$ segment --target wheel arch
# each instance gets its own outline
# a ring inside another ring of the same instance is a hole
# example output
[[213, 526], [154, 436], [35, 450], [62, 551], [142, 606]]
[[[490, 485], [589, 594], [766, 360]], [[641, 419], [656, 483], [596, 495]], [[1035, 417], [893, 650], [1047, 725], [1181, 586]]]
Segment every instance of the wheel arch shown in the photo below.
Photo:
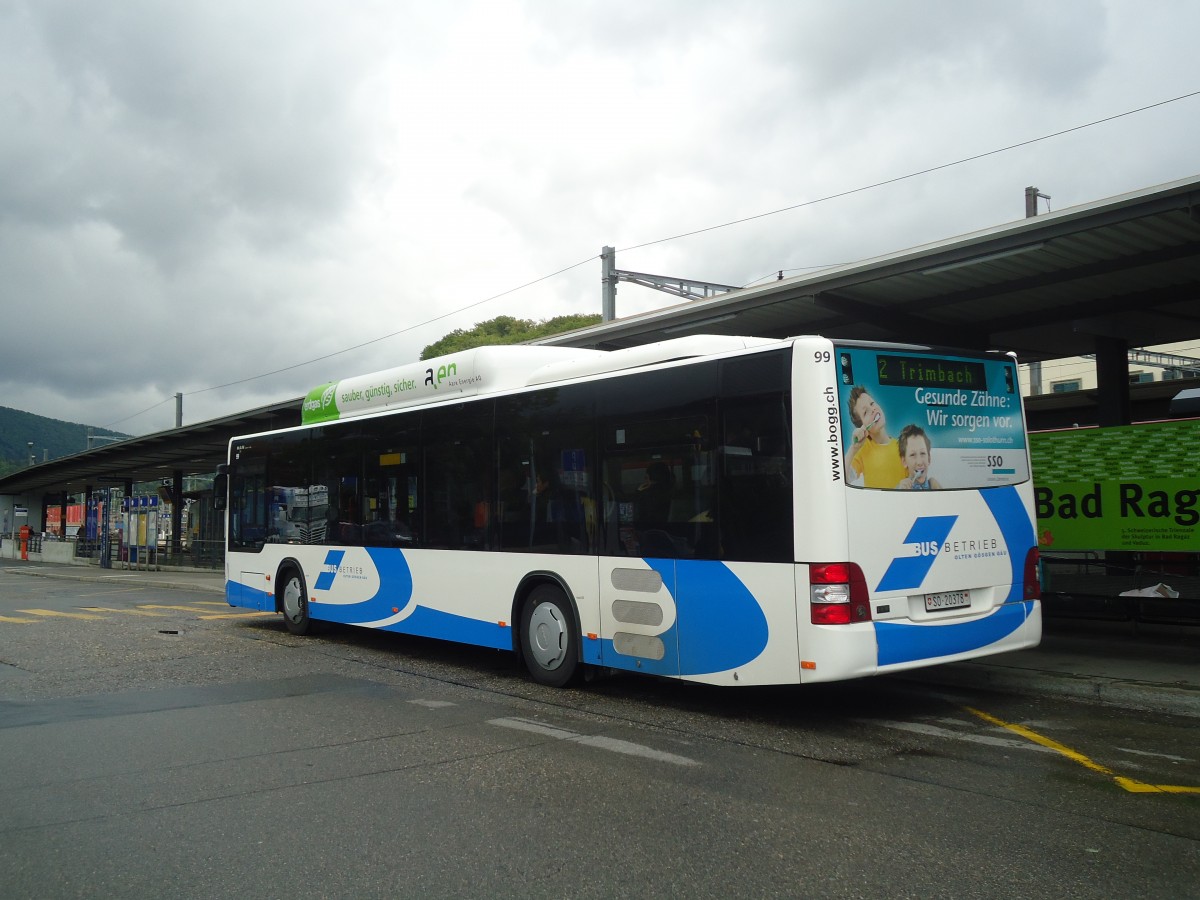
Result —
[[281, 613], [283, 600], [282, 595], [283, 587], [286, 581], [284, 574], [293, 571], [299, 576], [306, 592], [310, 594], [303, 565], [294, 557], [289, 557], [282, 558], [275, 571], [273, 592], [275, 612]]
[[519, 660], [523, 660], [523, 653], [521, 637], [522, 610], [527, 600], [536, 588], [546, 584], [558, 587], [566, 599], [572, 618], [576, 635], [580, 637], [576, 649], [577, 660], [582, 662], [583, 656], [581, 621], [575, 596], [568, 583], [559, 573], [548, 570], [536, 570], [525, 575], [514, 592], [509, 621], [513, 623], [512, 634], [512, 647]]

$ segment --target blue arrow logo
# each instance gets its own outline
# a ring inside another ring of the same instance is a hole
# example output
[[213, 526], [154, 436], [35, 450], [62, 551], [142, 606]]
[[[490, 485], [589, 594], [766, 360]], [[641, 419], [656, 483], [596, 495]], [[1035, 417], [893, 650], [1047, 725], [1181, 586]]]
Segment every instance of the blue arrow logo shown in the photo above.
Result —
[[904, 541], [904, 545], [911, 545], [915, 548], [912, 554], [893, 559], [877, 587], [876, 591], [906, 590], [920, 587], [940, 552], [941, 545], [945, 541], [958, 517], [954, 516], [917, 517]]

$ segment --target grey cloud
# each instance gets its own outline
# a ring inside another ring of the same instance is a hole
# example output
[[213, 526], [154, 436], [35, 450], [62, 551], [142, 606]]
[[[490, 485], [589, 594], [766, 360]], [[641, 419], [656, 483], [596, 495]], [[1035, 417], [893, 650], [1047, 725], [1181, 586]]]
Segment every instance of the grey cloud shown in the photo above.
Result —
[[[355, 91], [369, 72], [359, 56], [336, 42], [337, 30], [310, 29], [280, 45], [278, 17], [241, 13], [241, 4], [31, 4], [21, 25], [26, 41], [45, 50], [47, 62], [28, 70], [7, 101], [23, 128], [4, 142], [1, 191], [7, 216], [50, 225], [92, 220], [109, 222], [133, 249], [172, 269], [230, 229], [242, 229], [249, 240], [284, 240], [342, 211], [372, 167], [369, 111], [355, 103]], [[256, 221], [270, 219], [270, 228], [255, 229]]]

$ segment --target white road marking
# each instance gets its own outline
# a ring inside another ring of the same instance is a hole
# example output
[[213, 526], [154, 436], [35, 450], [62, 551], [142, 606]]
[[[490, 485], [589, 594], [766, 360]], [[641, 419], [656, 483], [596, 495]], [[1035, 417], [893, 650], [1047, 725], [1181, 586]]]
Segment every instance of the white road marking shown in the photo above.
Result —
[[863, 724], [880, 726], [897, 730], [960, 741], [982, 744], [992, 746], [1046, 753], [1055, 753], [1050, 749], [1030, 742], [1017, 739], [949, 730], [924, 723], [881, 720], [858, 719]]
[[532, 721], [518, 718], [503, 718], [490, 720], [488, 724], [537, 734], [559, 740], [563, 740], [626, 755], [639, 757], [682, 766], [698, 766], [698, 762], [692, 759], [630, 742], [600, 735], [585, 735]]
[[1187, 758], [1168, 754], [1137, 750], [1132, 748], [1116, 747], [1113, 748], [1121, 752], [1136, 755], [1164, 759], [1175, 762], [1192, 762]]

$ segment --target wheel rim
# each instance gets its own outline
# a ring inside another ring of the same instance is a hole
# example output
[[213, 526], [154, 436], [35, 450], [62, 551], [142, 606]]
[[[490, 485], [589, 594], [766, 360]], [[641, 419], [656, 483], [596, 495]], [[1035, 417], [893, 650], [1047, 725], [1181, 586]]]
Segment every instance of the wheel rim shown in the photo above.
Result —
[[302, 588], [298, 577], [292, 577], [285, 585], [283, 593], [283, 610], [285, 617], [294, 623], [299, 623], [302, 619], [304, 612], [304, 602]]
[[532, 612], [529, 624], [529, 648], [535, 661], [545, 670], [556, 670], [563, 662], [566, 656], [569, 640], [569, 630], [560, 610], [556, 605], [544, 602], [537, 605]]

